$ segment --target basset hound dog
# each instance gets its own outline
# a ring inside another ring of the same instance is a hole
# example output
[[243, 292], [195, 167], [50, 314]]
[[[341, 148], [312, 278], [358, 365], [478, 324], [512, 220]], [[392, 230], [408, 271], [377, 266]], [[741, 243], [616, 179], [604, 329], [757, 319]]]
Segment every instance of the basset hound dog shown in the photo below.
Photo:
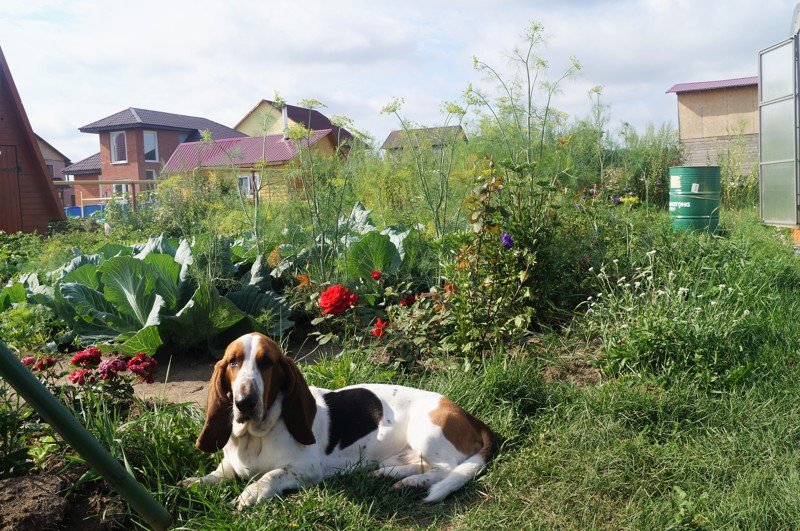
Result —
[[261, 476], [246, 487], [237, 500], [239, 509], [270, 498], [285, 491], [316, 483], [324, 478], [357, 465], [377, 467], [373, 474], [398, 479], [394, 487], [430, 488], [424, 502], [438, 502], [476, 476], [492, 457], [497, 447], [495, 436], [485, 424], [442, 395], [432, 392], [395, 385], [355, 385], [334, 391], [309, 386], [292, 360], [284, 355], [276, 343], [262, 334], [253, 333], [241, 337], [230, 344], [221, 360], [216, 364], [210, 383], [205, 422], [195, 446], [208, 453], [222, 449], [224, 456], [219, 466], [207, 476], [184, 479], [182, 486], [214, 484], [229, 478], [250, 479]]

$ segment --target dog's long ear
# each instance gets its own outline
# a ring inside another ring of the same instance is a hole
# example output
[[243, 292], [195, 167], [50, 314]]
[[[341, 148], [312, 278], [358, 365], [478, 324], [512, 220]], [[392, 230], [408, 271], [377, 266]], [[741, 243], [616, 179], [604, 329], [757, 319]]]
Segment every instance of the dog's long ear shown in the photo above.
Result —
[[310, 445], [316, 442], [312, 429], [313, 422], [316, 414], [316, 403], [304, 378], [292, 360], [285, 355], [281, 355], [279, 362], [283, 370], [285, 379], [282, 390], [283, 390], [282, 414], [284, 422], [289, 432], [295, 440], [305, 445]]
[[228, 362], [224, 359], [216, 363], [209, 387], [205, 422], [196, 444], [197, 448], [208, 453], [213, 453], [223, 448], [227, 442], [232, 432], [232, 400], [230, 396], [231, 389], [229, 379], [226, 374]]

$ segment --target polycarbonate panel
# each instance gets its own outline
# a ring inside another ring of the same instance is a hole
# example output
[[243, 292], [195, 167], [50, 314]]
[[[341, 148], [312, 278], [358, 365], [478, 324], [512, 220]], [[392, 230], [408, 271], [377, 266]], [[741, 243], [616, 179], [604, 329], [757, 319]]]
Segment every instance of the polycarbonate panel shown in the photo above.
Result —
[[790, 41], [785, 44], [761, 55], [761, 103], [794, 94], [794, 41]]
[[795, 155], [794, 146], [795, 142], [794, 99], [790, 99], [774, 103], [763, 105], [760, 112], [761, 126], [761, 162], [767, 162], [794, 159]]
[[762, 219], [767, 223], [793, 225], [798, 222], [797, 217], [795, 171], [795, 162], [790, 162], [762, 165], [761, 169], [762, 175]]

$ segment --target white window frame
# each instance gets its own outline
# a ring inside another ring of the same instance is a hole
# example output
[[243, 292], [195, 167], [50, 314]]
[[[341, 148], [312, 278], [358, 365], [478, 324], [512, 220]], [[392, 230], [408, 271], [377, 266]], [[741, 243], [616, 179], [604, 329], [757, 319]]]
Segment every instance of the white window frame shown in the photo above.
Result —
[[[112, 189], [112, 195], [115, 196], [119, 195], [124, 196], [128, 194], [128, 189], [129, 185], [127, 184], [113, 184]], [[120, 191], [118, 191], [118, 186], [119, 188]]]
[[[147, 169], [145, 171], [145, 179], [147, 180], [151, 180], [155, 181], [157, 178], [157, 174], [158, 174], [157, 170]], [[152, 174], [152, 178], [148, 176], [148, 174]]]
[[253, 191], [251, 187], [251, 174], [240, 173], [237, 177], [237, 185], [242, 192], [248, 197], [252, 197]]
[[[143, 133], [144, 162], [159, 162], [158, 141], [157, 131], [144, 130]], [[152, 134], [154, 139], [154, 144], [155, 158], [151, 159], [147, 158], [147, 143], [146, 138], [148, 134]]]
[[[125, 131], [111, 131], [109, 141], [110, 154], [111, 164], [122, 164], [128, 162], [127, 157], [127, 140]], [[117, 155], [117, 151], [114, 136], [122, 134], [123, 144], [125, 147], [125, 160], [115, 160]]]

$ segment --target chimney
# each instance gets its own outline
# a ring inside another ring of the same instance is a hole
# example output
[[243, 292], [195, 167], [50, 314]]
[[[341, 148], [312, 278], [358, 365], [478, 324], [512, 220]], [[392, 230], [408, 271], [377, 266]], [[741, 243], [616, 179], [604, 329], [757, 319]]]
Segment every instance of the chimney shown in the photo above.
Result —
[[288, 109], [285, 103], [282, 109], [283, 131], [284, 140], [288, 138]]

